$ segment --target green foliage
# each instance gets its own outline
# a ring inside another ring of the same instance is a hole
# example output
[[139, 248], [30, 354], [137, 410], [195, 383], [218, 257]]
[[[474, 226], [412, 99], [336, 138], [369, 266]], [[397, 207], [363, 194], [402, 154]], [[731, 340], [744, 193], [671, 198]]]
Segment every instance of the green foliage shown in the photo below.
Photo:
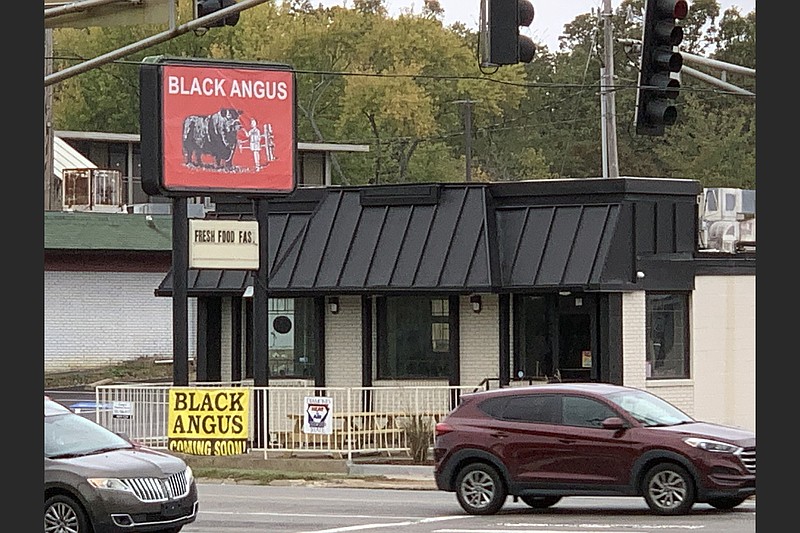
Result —
[[[297, 72], [298, 142], [368, 143], [371, 152], [335, 155], [333, 182], [343, 184], [458, 181], [464, 179], [466, 139], [463, 101], [472, 101], [472, 179], [478, 181], [594, 177], [603, 175], [599, 84], [603, 55], [603, 29], [595, 13], [581, 14], [563, 28], [547, 28], [561, 33], [559, 49], [553, 52], [541, 45], [532, 63], [482, 72], [477, 63], [477, 33], [461, 24], [445, 28], [441, 22], [443, 12], [437, 0], [426, 0], [417, 14], [411, 10], [390, 19], [383, 0], [357, 0], [349, 6], [322, 7], [306, 0], [270, 1], [243, 12], [237, 26], [213, 28], [201, 36], [191, 32], [54, 85], [54, 124], [56, 129], [138, 133], [138, 65], [143, 57], [153, 55], [220, 58], [290, 64]], [[705, 184], [755, 187], [755, 98], [725, 91], [683, 74], [678, 123], [659, 138], [637, 136], [633, 130], [639, 52], [621, 39], [640, 39], [642, 0], [624, 0], [613, 15], [614, 37], [615, 108], [619, 170], [625, 176], [690, 177]], [[691, 4], [682, 50], [755, 69], [755, 12], [743, 14], [732, 8], [721, 15], [718, 0], [694, 0]], [[54, 30], [55, 71], [149, 37], [165, 28], [125, 27]], [[755, 78], [727, 72], [727, 82], [755, 93]], [[179, 20], [188, 21], [192, 3], [180, 0]], [[718, 78], [721, 72], [690, 65]], [[545, 31], [533, 20], [532, 32]]]

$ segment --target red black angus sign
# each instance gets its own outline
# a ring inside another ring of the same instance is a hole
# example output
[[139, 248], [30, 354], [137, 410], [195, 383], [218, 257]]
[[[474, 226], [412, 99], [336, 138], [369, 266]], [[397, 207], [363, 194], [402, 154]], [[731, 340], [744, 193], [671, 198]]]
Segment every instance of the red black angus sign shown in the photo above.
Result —
[[140, 110], [143, 190], [149, 195], [190, 196], [199, 193], [230, 193], [241, 194], [288, 193], [295, 189], [296, 151], [295, 72], [287, 65], [158, 57], [145, 60], [140, 69]]

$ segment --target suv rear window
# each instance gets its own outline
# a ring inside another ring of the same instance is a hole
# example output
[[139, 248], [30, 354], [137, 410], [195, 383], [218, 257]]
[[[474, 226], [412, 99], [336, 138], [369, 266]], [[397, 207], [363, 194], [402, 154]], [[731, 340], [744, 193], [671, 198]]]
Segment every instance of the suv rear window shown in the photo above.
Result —
[[479, 409], [491, 417], [498, 419], [502, 417], [502, 414], [508, 401], [508, 397], [499, 397], [497, 398], [491, 398], [484, 401], [479, 404]]
[[561, 423], [561, 399], [554, 395], [530, 395], [523, 395], [488, 399], [481, 403], [479, 408], [488, 415], [494, 418], [512, 421], [523, 422], [555, 424]]

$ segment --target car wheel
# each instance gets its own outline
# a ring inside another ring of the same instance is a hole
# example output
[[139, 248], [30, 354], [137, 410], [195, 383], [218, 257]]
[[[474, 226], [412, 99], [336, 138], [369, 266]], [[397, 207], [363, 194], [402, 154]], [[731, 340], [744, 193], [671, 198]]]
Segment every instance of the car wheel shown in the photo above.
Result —
[[656, 466], [649, 470], [644, 480], [644, 497], [650, 509], [659, 515], [679, 515], [688, 513], [694, 503], [695, 495], [695, 489], [692, 477], [683, 467], [674, 464], [665, 463]]
[[473, 463], [466, 466], [459, 472], [456, 482], [456, 493], [459, 504], [467, 513], [475, 515], [492, 515], [501, 509], [507, 496], [507, 490], [497, 471], [491, 466], [481, 463]]
[[721, 497], [709, 499], [707, 503], [717, 509], [724, 510], [728, 510], [732, 509], [736, 507], [745, 501], [748, 497]]
[[557, 503], [562, 499], [560, 496], [521, 496], [520, 499], [526, 504], [532, 508], [537, 509], [543, 509], [551, 507]]
[[87, 533], [90, 531], [87, 516], [81, 505], [72, 498], [64, 495], [56, 495], [47, 499], [45, 503], [44, 516], [44, 529], [45, 533]]

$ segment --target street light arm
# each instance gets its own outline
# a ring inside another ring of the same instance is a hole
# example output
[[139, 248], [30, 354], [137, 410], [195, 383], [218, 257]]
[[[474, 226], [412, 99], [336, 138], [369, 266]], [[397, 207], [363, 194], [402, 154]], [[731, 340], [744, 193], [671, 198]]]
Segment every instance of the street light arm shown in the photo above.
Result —
[[266, 2], [268, 0], [243, 0], [235, 4], [205, 16], [197, 18], [185, 24], [174, 26], [165, 31], [92, 59], [64, 69], [44, 77], [44, 83], [45, 87], [59, 82], [97, 67], [163, 42], [199, 28], [205, 28], [210, 23]]
[[79, 0], [61, 5], [50, 7], [45, 6], [44, 13], [44, 18], [46, 19], [58, 16], [75, 13], [88, 10], [94, 7], [102, 6], [107, 4], [124, 2], [127, 3], [140, 3], [136, 0]]
[[741, 66], [718, 60], [712, 59], [682, 51], [681, 54], [685, 62], [716, 68], [725, 71], [755, 78], [756, 76], [756, 70], [751, 68]]
[[721, 80], [705, 73], [684, 65], [681, 71], [682, 74], [686, 74], [726, 90], [740, 94], [751, 96], [755, 96], [756, 94]]

